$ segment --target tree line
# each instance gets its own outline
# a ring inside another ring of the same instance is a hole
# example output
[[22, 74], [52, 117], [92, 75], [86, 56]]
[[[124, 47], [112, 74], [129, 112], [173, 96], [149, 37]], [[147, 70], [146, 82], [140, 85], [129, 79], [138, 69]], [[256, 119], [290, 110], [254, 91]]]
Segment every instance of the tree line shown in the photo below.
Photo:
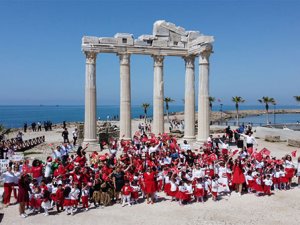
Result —
[[[258, 99], [258, 102], [265, 105], [265, 107], [267, 118], [267, 124], [269, 124], [269, 106], [270, 104], [275, 106], [276, 105], [276, 101], [274, 98], [266, 96], [264, 96], [260, 99]], [[232, 102], [234, 102], [236, 110], [236, 118], [237, 124], [239, 127], [239, 106], [240, 104], [245, 102], [245, 98], [244, 100], [241, 96], [236, 96], [232, 97]], [[166, 108], [167, 120], [169, 123], [169, 103], [174, 102], [175, 100], [169, 97], [165, 97], [164, 100]], [[144, 110], [144, 114], [145, 124], [146, 122], [148, 109], [150, 106], [150, 104], [148, 103], [142, 103], [142, 107]], [[209, 104], [210, 110], [212, 110], [212, 106], [216, 99], [215, 97], [210, 96], [209, 99]], [[300, 96], [293, 96], [297, 103], [298, 102], [299, 104], [300, 100]]]

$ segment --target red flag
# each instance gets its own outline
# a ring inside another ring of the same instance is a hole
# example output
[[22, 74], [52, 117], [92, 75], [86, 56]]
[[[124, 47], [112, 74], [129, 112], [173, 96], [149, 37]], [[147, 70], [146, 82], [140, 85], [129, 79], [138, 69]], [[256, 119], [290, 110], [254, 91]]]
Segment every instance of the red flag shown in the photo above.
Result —
[[260, 151], [261, 154], [269, 156], [270, 155], [270, 151], [268, 149], [264, 148]]
[[247, 151], [251, 156], [253, 152], [253, 147], [249, 147], [248, 149], [247, 147]]
[[256, 160], [260, 162], [263, 158], [262, 154], [259, 152], [260, 153], [256, 153], [254, 157]]
[[237, 153], [238, 153], [239, 150], [237, 149], [232, 152], [232, 156], [233, 156]]
[[297, 150], [293, 151], [291, 153], [292, 157], [296, 157]]

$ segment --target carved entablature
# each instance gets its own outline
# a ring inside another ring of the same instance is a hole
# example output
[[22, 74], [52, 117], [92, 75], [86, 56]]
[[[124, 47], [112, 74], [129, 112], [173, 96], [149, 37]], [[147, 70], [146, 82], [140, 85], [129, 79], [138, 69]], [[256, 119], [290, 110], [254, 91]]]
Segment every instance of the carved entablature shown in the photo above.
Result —
[[129, 54], [157, 55], [164, 56], [180, 56], [185, 57], [191, 55], [199, 56], [203, 46], [211, 46], [214, 41], [214, 36], [206, 36], [197, 31], [187, 31], [183, 28], [172, 23], [161, 20], [157, 20], [153, 26], [153, 33], [149, 35], [145, 34], [140, 36], [136, 39], [134, 39], [133, 35], [128, 33], [118, 33], [113, 37], [104, 37], [84, 36], [82, 39], [82, 51], [95, 51], [99, 53], [116, 53], [125, 52]]

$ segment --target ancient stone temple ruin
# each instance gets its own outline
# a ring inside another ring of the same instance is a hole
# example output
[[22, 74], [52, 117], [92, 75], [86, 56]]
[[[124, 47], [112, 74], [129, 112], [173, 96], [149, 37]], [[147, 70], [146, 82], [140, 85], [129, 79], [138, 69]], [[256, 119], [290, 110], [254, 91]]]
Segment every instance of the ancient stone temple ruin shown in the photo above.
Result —
[[182, 57], [185, 62], [185, 94], [184, 119], [185, 123], [184, 130], [184, 139], [195, 139], [195, 81], [194, 64], [195, 58], [199, 56], [199, 81], [198, 104], [198, 128], [197, 141], [204, 142], [209, 135], [209, 64], [209, 58], [212, 51], [213, 36], [206, 36], [198, 31], [187, 31], [183, 28], [162, 20], [154, 22], [153, 29], [153, 34], [147, 35], [142, 35], [135, 40], [132, 34], [124, 33], [118, 33], [113, 37], [104, 37], [84, 36], [82, 39], [82, 50], [86, 56], [85, 100], [85, 120], [84, 143], [92, 143], [97, 141], [96, 132], [96, 60], [97, 54], [108, 53], [114, 53], [119, 56], [120, 62], [120, 136], [124, 139], [131, 139], [132, 135], [131, 122], [131, 92], [130, 69], [130, 55], [135, 54], [150, 55], [153, 59], [154, 63], [153, 114], [153, 124], [152, 126], [154, 134], [164, 133], [164, 83], [163, 76], [164, 58], [167, 56], [177, 56]]

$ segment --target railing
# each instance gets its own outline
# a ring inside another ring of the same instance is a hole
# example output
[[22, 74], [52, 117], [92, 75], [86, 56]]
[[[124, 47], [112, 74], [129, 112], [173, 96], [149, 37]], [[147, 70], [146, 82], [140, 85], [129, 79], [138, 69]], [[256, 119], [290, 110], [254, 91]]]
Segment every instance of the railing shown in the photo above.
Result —
[[[213, 121], [215, 122], [211, 122], [211, 125], [215, 125], [230, 126], [228, 125], [233, 126], [237, 126], [237, 122], [229, 121], [222, 121], [224, 122], [217, 121]], [[253, 126], [262, 126], [266, 124], [264, 123], [250, 123], [252, 127]], [[239, 122], [239, 125], [243, 125], [241, 124], [247, 125], [248, 123]]]
[[[271, 124], [267, 125], [266, 123], [251, 123], [249, 124], [253, 127], [260, 126], [264, 127], [277, 128], [281, 129], [285, 128], [289, 128], [293, 130], [300, 130], [300, 124], [298, 123], [293, 123], [275, 124]], [[215, 121], [210, 123], [212, 124], [210, 125], [218, 125], [229, 126], [227, 125], [233, 126], [237, 126], [237, 122], [233, 121], [222, 121], [224, 122], [219, 121]], [[239, 122], [239, 125], [245, 124], [243, 125], [248, 125], [248, 123]]]
[[42, 136], [38, 137], [22, 141], [17, 138], [8, 139], [8, 140], [2, 141], [0, 142], [4, 145], [15, 145], [16, 147], [15, 151], [24, 151], [34, 147], [37, 145], [42, 143], [45, 142], [45, 136]]

